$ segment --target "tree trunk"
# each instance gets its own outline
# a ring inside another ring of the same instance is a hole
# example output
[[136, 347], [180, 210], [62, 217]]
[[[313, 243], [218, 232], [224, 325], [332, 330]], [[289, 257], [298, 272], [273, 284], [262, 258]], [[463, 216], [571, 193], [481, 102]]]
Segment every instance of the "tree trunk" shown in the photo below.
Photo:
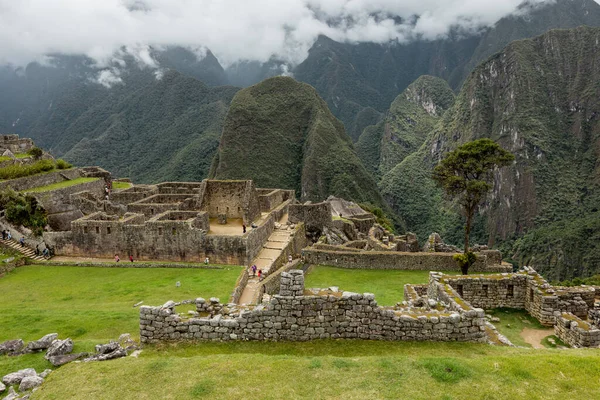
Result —
[[[467, 216], [465, 228], [464, 252], [465, 256], [469, 251], [469, 242], [472, 220], [472, 218], [474, 213], [474, 209], [468, 209], [467, 212]], [[461, 271], [463, 275], [468, 275], [468, 271], [471, 264], [467, 261], [462, 267], [462, 271]]]

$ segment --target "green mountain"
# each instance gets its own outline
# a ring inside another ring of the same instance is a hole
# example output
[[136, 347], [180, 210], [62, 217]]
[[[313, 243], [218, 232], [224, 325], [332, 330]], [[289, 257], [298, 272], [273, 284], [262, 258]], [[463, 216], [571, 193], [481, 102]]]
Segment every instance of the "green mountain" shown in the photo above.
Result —
[[253, 179], [259, 187], [276, 187], [296, 190], [302, 200], [320, 201], [332, 195], [361, 202], [370, 202], [376, 205], [383, 204], [374, 181], [361, 162], [354, 150], [351, 139], [346, 135], [342, 123], [333, 116], [314, 88], [288, 77], [276, 77], [239, 91], [232, 101], [224, 126], [218, 153], [210, 176], [219, 179]]
[[367, 126], [376, 124], [395, 97], [421, 75], [431, 75], [440, 77], [448, 81], [453, 89], [458, 90], [464, 80], [476, 65], [514, 40], [533, 37], [554, 28], [573, 28], [581, 25], [600, 26], [600, 5], [593, 0], [558, 0], [542, 4], [525, 2], [517, 14], [501, 19], [497, 24], [478, 35], [465, 36], [464, 32], [451, 32], [448, 38], [430, 41], [420, 40], [404, 43], [377, 44], [373, 43], [340, 43], [323, 36], [310, 48], [309, 57], [294, 69], [294, 77], [315, 87], [328, 104], [334, 115], [343, 122], [350, 136], [356, 141]]
[[366, 127], [356, 144], [357, 153], [365, 165], [375, 176], [379, 177], [384, 175], [408, 156], [419, 149], [437, 122], [454, 101], [454, 93], [447, 83], [443, 79], [430, 76], [421, 76], [395, 99], [383, 120], [374, 126]]
[[600, 174], [600, 28], [581, 27], [576, 29], [551, 31], [534, 39], [516, 41], [475, 69], [466, 81], [456, 100], [419, 151], [408, 157], [384, 176], [380, 184], [382, 194], [396, 212], [406, 220], [409, 229], [415, 229], [422, 237], [432, 230], [438, 231], [455, 242], [460, 242], [459, 217], [451, 203], [446, 203], [429, 177], [432, 167], [446, 152], [467, 141], [483, 137], [490, 137], [515, 154], [516, 164], [497, 173], [497, 184], [481, 211], [483, 215], [477, 223], [474, 239], [492, 244], [498, 243], [521, 263], [532, 265], [552, 279], [560, 279], [600, 272], [600, 248], [593, 232], [600, 219], [598, 211]]
[[238, 88], [224, 86], [211, 89], [194, 78], [171, 71], [162, 77], [116, 101], [110, 98], [93, 105], [64, 131], [64, 138], [79, 138], [65, 154], [65, 159], [79, 165], [99, 165], [119, 176], [129, 176], [140, 182], [155, 182], [167, 180], [199, 180], [207, 177], [212, 159], [217, 149], [223, 122], [230, 102]]

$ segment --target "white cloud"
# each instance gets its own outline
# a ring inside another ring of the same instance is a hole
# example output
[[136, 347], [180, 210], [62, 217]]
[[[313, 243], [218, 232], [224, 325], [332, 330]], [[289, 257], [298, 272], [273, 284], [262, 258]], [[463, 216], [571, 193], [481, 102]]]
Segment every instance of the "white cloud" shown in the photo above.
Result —
[[[224, 65], [240, 60], [266, 61], [273, 56], [292, 64], [302, 61], [319, 34], [324, 34], [338, 41], [368, 42], [406, 41], [418, 35], [430, 40], [444, 36], [452, 26], [458, 25], [469, 32], [491, 25], [501, 18], [515, 11], [522, 0], [238, 0], [0, 0], [0, 64], [12, 63], [22, 65], [51, 53], [84, 54], [93, 58], [99, 66], [106, 67], [123, 62], [124, 52], [132, 55], [141, 66], [157, 67], [149, 51], [149, 46], [157, 47], [175, 45], [188, 47], [201, 57], [209, 48]], [[111, 69], [102, 79], [120, 79]], [[548, 0], [530, 0], [540, 4]]]

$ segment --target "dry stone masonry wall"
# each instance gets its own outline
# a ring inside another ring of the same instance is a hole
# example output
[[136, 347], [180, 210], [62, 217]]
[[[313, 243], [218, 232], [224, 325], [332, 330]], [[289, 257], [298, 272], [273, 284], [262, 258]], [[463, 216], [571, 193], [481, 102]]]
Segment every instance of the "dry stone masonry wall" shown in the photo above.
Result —
[[[305, 293], [303, 271], [292, 270], [281, 274], [279, 294], [272, 296], [270, 301], [253, 309], [242, 309], [236, 314], [220, 314], [198, 318], [185, 318], [175, 312], [176, 303], [170, 302], [161, 307], [140, 307], [140, 334], [142, 343], [156, 343], [164, 341], [195, 340], [201, 341], [258, 340], [278, 341], [282, 340], [297, 341], [331, 338], [358, 338], [374, 340], [394, 340], [475, 341], [484, 342], [488, 340], [485, 331], [484, 311], [480, 309], [465, 309], [458, 304], [452, 305], [457, 311], [438, 312], [434, 311], [422, 312], [396, 310], [378, 306], [374, 295], [345, 292], [331, 292], [326, 295], [311, 295]], [[197, 299], [196, 304], [207, 304], [203, 299]], [[206, 314], [206, 310], [198, 308], [198, 314]]]

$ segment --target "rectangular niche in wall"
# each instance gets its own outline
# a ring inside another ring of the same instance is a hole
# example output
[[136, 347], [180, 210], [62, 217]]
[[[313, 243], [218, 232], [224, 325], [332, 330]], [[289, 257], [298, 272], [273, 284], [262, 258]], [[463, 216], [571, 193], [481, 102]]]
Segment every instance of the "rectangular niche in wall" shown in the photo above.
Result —
[[510, 298], [514, 297], [514, 285], [510, 284], [507, 287], [507, 297], [511, 297]]

